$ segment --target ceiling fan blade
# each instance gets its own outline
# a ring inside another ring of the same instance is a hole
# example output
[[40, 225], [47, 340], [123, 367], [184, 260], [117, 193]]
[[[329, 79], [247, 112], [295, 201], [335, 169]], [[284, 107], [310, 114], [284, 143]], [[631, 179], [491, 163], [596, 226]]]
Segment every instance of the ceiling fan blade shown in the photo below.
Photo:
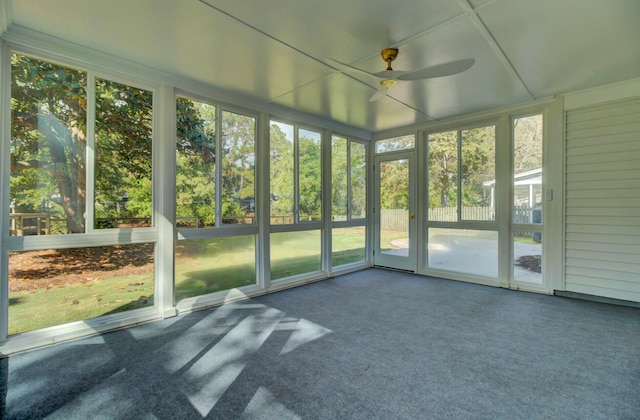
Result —
[[407, 71], [385, 70], [383, 71], [371, 74], [373, 76], [377, 77], [381, 79], [386, 79], [401, 80], [401, 77], [409, 73], [411, 73]]
[[375, 94], [370, 98], [369, 102], [374, 102], [379, 100], [385, 97], [389, 89], [389, 87], [381, 87], [381, 88], [377, 90]]
[[369, 76], [375, 76], [375, 75], [360, 69], [327, 57], [323, 60], [328, 64], [340, 71], [351, 72], [357, 73]]
[[463, 72], [471, 67], [475, 63], [475, 59], [469, 58], [440, 64], [424, 68], [416, 71], [405, 72], [395, 78], [399, 80], [417, 80], [447, 76]]

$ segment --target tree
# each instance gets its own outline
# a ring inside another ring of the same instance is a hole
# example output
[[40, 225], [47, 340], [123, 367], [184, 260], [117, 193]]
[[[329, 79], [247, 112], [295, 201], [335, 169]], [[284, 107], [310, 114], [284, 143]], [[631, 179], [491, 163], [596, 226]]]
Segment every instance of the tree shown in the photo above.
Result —
[[[293, 138], [288, 138], [287, 135], [279, 125], [274, 123], [270, 129], [270, 182], [271, 204], [271, 216], [284, 216], [293, 217], [294, 203], [294, 151]], [[286, 126], [291, 128], [291, 136], [293, 136], [293, 126]]]
[[[428, 154], [429, 207], [456, 207], [459, 198], [463, 206], [485, 205], [485, 199], [482, 187], [483, 182], [490, 179], [495, 179], [495, 126], [488, 126], [462, 131], [460, 136], [461, 146], [461, 157], [458, 152], [458, 131], [452, 131], [429, 135]], [[462, 180], [460, 184], [461, 191], [458, 195], [458, 179]], [[460, 159], [460, 173], [458, 166]]]
[[[87, 78], [86, 73], [18, 55], [12, 54], [12, 95], [11, 156], [12, 188], [25, 187], [27, 183], [34, 189], [40, 189], [43, 200], [48, 200], [57, 195], [59, 199], [60, 209], [66, 219], [67, 231], [71, 233], [84, 232], [84, 221], [86, 190], [86, 88]], [[32, 204], [22, 198], [20, 189], [11, 189], [11, 196], [20, 211], [31, 212], [38, 211]]]
[[216, 158], [215, 154], [216, 134], [216, 107], [205, 103], [196, 102], [186, 98], [178, 97], [177, 102], [177, 130], [176, 143], [177, 147], [176, 162], [176, 214], [177, 218], [196, 217], [198, 226], [202, 227], [213, 224], [215, 220], [215, 170]]
[[255, 118], [230, 112], [223, 112], [222, 116], [221, 145], [222, 177], [221, 181], [222, 195], [222, 216], [235, 221], [239, 217], [243, 216], [248, 209], [243, 209], [243, 199], [255, 200]]
[[322, 167], [320, 138], [314, 139], [305, 137], [301, 135], [298, 140], [299, 156], [299, 214], [300, 218], [306, 217], [310, 218], [322, 214]]

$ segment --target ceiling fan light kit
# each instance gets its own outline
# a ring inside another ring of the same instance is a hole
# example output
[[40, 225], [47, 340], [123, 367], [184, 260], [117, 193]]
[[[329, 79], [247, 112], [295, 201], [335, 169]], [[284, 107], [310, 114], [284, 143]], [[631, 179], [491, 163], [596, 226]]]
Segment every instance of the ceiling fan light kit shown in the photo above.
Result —
[[416, 70], [410, 71], [399, 71], [393, 70], [391, 63], [396, 59], [399, 52], [399, 48], [386, 48], [381, 51], [381, 56], [387, 65], [386, 71], [371, 73], [360, 69], [337, 61], [330, 58], [325, 58], [326, 62], [336, 67], [341, 71], [363, 74], [380, 79], [379, 83], [381, 87], [378, 90], [371, 98], [370, 102], [376, 101], [383, 98], [387, 93], [390, 88], [396, 86], [401, 81], [411, 81], [428, 79], [452, 75], [463, 72], [471, 67], [475, 62], [474, 58], [465, 59], [439, 64]]

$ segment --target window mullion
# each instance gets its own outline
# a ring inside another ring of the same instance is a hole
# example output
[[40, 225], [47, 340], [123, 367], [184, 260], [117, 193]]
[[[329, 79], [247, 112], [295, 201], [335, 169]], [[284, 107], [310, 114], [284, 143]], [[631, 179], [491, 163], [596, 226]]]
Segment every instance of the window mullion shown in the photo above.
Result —
[[463, 160], [462, 151], [462, 131], [458, 129], [457, 134], [457, 157], [458, 155], [457, 164], [457, 181], [456, 179], [457, 187], [457, 222], [460, 222], [462, 219], [462, 178], [463, 177], [462, 170], [462, 158]]
[[352, 171], [351, 164], [351, 140], [347, 139], [347, 181], [347, 220], [351, 220], [352, 216], [352, 195], [351, 174], [351, 169]]
[[95, 149], [96, 140], [95, 137], [96, 110], [95, 89], [95, 74], [90, 71], [87, 74], [87, 85], [86, 89], [87, 105], [87, 135], [86, 139], [87, 143], [86, 152], [86, 185], [85, 198], [86, 202], [85, 211], [85, 232], [90, 233], [94, 231], [95, 227], [95, 163], [96, 154]]
[[299, 171], [300, 167], [299, 162], [300, 158], [299, 153], [299, 127], [296, 126], [294, 130], [294, 223], [300, 223], [300, 208], [299, 204], [300, 186]]
[[214, 206], [215, 212], [214, 223], [214, 227], [218, 227], [222, 226], [222, 147], [222, 127], [223, 123], [222, 116], [222, 110], [220, 106], [217, 106], [215, 112], [216, 116], [215, 137], [216, 135], [215, 148], [215, 177], [214, 181], [215, 185], [215, 201]]

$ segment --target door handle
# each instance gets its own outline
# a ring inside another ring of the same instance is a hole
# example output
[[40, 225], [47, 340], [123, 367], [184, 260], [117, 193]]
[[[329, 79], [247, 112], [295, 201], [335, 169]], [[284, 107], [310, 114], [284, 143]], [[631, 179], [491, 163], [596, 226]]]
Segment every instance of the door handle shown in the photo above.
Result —
[[410, 220], [414, 220], [415, 216], [412, 214], [410, 214], [409, 217]]

